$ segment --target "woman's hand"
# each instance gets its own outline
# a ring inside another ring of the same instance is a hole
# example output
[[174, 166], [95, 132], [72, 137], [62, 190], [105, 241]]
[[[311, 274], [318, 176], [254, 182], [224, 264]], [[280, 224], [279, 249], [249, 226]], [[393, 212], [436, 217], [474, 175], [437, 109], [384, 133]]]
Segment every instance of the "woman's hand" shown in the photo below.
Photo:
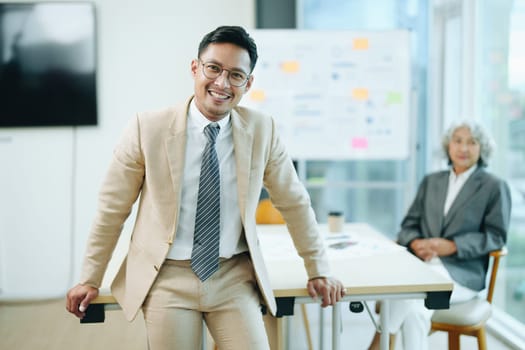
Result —
[[417, 256], [424, 261], [429, 261], [433, 258], [439, 256], [446, 256], [454, 254], [457, 250], [456, 246], [454, 241], [442, 238], [430, 238], [428, 239], [417, 239], [413, 240], [410, 244], [410, 248], [414, 253]]

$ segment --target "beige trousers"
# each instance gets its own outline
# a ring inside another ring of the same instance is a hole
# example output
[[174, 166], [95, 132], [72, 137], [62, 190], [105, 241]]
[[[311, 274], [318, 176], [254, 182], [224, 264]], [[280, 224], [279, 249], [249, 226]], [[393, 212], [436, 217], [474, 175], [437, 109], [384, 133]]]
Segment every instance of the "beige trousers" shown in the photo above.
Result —
[[215, 342], [221, 350], [268, 350], [269, 346], [261, 311], [261, 302], [252, 264], [248, 254], [240, 254], [229, 259], [221, 260], [219, 270], [207, 280], [203, 282], [193, 273], [189, 261], [166, 260], [142, 307], [147, 331], [149, 350], [192, 350], [201, 349], [203, 320], [204, 320]]

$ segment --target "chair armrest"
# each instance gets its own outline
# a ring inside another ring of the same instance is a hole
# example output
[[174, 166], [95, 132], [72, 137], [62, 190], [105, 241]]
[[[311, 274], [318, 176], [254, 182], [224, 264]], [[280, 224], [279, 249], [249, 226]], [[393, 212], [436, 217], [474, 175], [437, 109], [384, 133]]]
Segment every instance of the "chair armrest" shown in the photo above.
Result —
[[496, 258], [502, 257], [507, 255], [508, 251], [506, 247], [503, 247], [503, 248], [496, 250], [490, 252], [490, 256]]
[[495, 287], [496, 279], [499, 266], [499, 262], [501, 257], [506, 256], [508, 251], [506, 247], [501, 248], [501, 249], [493, 251], [490, 252], [490, 257], [494, 258], [493, 259], [493, 264], [490, 273], [490, 277], [488, 289], [487, 294], [487, 302], [492, 303], [493, 296]]

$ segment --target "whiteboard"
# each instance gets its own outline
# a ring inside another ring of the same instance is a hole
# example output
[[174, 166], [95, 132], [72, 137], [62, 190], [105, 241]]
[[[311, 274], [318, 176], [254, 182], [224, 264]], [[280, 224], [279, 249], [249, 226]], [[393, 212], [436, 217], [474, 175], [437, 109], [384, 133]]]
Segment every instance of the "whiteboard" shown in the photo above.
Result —
[[257, 109], [274, 117], [280, 134], [293, 158], [300, 159], [407, 159], [409, 154], [410, 84], [410, 39], [408, 31], [375, 31], [365, 32], [343, 31], [285, 30], [264, 29], [250, 32], [258, 47], [259, 58], [253, 74], [254, 80], [252, 87], [243, 98], [241, 105]]

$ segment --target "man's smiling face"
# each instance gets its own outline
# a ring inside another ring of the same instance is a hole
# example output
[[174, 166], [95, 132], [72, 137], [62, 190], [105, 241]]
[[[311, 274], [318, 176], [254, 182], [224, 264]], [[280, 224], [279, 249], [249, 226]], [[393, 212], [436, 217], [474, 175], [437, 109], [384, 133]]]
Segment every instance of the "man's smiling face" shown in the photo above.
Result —
[[[212, 121], [218, 121], [225, 117], [240, 101], [242, 97], [249, 89], [252, 83], [253, 77], [250, 76], [246, 84], [240, 87], [236, 87], [231, 85], [228, 78], [230, 71], [241, 71], [247, 74], [250, 74], [250, 58], [248, 53], [245, 49], [230, 43], [212, 43], [202, 53], [200, 59], [194, 59], [191, 64], [191, 69], [194, 80], [195, 103], [200, 112], [207, 118]], [[215, 64], [224, 69], [218, 77], [214, 79], [210, 79], [205, 76], [203, 72], [203, 63], [211, 63]]]

